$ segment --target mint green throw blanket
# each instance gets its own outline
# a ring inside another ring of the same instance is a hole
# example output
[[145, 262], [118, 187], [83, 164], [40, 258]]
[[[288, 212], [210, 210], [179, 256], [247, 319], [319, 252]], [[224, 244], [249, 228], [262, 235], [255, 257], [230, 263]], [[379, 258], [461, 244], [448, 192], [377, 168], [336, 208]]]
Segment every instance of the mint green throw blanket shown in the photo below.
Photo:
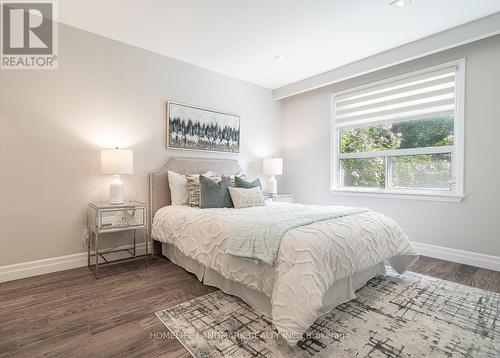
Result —
[[262, 207], [262, 211], [239, 209], [242, 213], [233, 220], [233, 225], [226, 243], [226, 253], [238, 257], [253, 259], [272, 265], [276, 261], [281, 241], [284, 236], [289, 230], [317, 222], [356, 214], [368, 211], [368, 209], [361, 208], [334, 206], [318, 206], [295, 204], [271, 204]]

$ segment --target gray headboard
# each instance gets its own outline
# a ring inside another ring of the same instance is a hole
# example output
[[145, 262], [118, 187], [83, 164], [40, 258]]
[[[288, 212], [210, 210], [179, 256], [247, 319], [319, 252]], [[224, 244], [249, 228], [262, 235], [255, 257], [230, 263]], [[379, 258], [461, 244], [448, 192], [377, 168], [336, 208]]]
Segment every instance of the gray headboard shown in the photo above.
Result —
[[235, 159], [229, 159], [174, 158], [170, 158], [164, 167], [156, 171], [150, 173], [150, 221], [158, 209], [171, 204], [171, 200], [167, 174], [168, 170], [174, 171], [181, 174], [200, 174], [209, 171], [213, 171], [220, 174], [227, 175], [235, 175], [243, 170]]

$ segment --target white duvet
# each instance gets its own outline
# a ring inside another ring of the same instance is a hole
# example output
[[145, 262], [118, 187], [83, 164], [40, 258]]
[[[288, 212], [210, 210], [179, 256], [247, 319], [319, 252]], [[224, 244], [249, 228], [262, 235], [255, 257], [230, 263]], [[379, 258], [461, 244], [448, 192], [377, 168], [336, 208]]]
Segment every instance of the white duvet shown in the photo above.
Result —
[[272, 203], [267, 205], [242, 209], [201, 209], [184, 206], [168, 206], [161, 209], [155, 214], [152, 229], [152, 238], [173, 245], [185, 255], [214, 270], [225, 277], [262, 292], [271, 299], [273, 322], [279, 332], [289, 344], [295, 344], [322, 313], [321, 309], [324, 295], [333, 283], [386, 260], [401, 274], [419, 257], [404, 232], [392, 219], [372, 211], [322, 221], [292, 229], [285, 234], [281, 242], [277, 260], [273, 266], [225, 254], [226, 240], [236, 216], [244, 215], [267, 215], [274, 210], [282, 210], [291, 205], [297, 206], [301, 204]]

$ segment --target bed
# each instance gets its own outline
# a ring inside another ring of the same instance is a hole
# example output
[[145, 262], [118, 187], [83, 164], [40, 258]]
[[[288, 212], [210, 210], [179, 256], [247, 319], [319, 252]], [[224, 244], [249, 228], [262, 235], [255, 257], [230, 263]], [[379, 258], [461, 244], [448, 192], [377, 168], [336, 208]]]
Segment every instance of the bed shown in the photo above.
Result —
[[171, 205], [167, 171], [171, 170], [183, 174], [203, 173], [210, 170], [225, 175], [234, 175], [243, 171], [236, 160], [187, 158], [170, 158], [165, 167], [150, 174], [151, 235], [154, 241], [155, 253], [165, 255], [169, 260], [195, 275], [204, 284], [217, 287], [227, 293], [241, 298], [255, 309], [271, 318], [281, 336], [291, 345], [297, 343], [305, 332], [316, 319], [342, 303], [355, 298], [355, 291], [372, 278], [386, 273], [385, 266], [386, 261], [398, 272], [402, 273], [418, 259], [417, 253], [400, 227], [391, 219], [369, 210], [335, 218], [318, 221], [291, 229], [284, 234], [275, 263], [271, 264], [227, 254], [226, 249], [228, 235], [235, 223], [243, 217], [266, 216], [279, 211], [308, 209], [300, 204], [272, 203], [265, 206], [241, 209], [204, 209]]

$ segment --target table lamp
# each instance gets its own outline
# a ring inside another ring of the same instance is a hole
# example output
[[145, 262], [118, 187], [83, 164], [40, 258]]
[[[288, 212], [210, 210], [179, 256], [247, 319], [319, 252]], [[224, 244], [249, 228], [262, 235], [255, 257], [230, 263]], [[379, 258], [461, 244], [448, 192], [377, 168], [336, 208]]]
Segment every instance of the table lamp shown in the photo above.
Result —
[[101, 150], [101, 174], [113, 174], [113, 179], [110, 185], [110, 199], [109, 197], [110, 204], [124, 204], [124, 184], [119, 175], [126, 174], [133, 174], [133, 150], [118, 149], [118, 147], [114, 149], [105, 149]]
[[283, 169], [283, 162], [282, 158], [266, 158], [263, 162], [263, 171], [264, 175], [270, 175], [269, 184], [269, 193], [277, 194], [277, 183], [275, 175], [282, 175]]

